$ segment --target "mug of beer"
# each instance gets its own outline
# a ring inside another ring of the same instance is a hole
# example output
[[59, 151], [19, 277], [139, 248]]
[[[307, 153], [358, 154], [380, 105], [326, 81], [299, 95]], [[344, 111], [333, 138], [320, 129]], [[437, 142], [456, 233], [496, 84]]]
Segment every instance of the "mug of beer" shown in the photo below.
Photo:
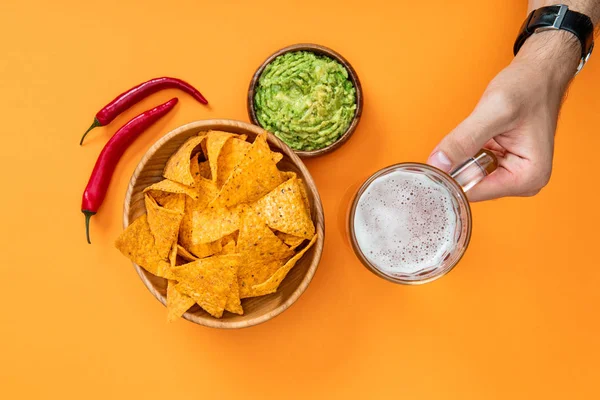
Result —
[[469, 243], [472, 226], [471, 210], [465, 193], [497, 168], [497, 159], [489, 150], [481, 150], [478, 154], [449, 174], [429, 165], [420, 163], [402, 163], [393, 165], [376, 172], [362, 184], [352, 201], [348, 217], [348, 233], [355, 254], [366, 267], [377, 275], [392, 282], [406, 284], [420, 284], [430, 282], [448, 273], [461, 259]]

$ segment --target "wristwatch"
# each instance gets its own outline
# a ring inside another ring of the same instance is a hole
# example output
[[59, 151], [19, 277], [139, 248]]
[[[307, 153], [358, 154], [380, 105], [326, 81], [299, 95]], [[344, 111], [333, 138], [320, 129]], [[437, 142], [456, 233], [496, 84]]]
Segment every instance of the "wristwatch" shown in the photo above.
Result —
[[535, 33], [551, 30], [564, 30], [570, 32], [576, 36], [580, 42], [582, 50], [581, 55], [581, 59], [576, 74], [580, 71], [589, 59], [594, 46], [593, 35], [594, 27], [592, 21], [587, 15], [570, 10], [567, 5], [556, 5], [539, 8], [531, 12], [521, 27], [520, 32], [515, 42], [513, 50], [515, 56], [516, 55], [526, 39]]

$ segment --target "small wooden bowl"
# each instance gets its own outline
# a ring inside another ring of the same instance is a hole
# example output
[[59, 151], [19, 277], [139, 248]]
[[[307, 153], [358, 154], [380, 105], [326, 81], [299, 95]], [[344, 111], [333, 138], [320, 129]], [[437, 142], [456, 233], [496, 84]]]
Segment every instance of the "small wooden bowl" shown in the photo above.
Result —
[[361, 83], [354, 69], [346, 59], [332, 49], [320, 45], [307, 43], [305, 44], [297, 44], [289, 46], [277, 51], [267, 58], [260, 66], [254, 74], [249, 86], [247, 101], [247, 108], [250, 120], [254, 124], [260, 126], [254, 106], [254, 98], [259, 79], [267, 65], [271, 63], [275, 58], [288, 52], [301, 51], [308, 51], [320, 55], [324, 55], [337, 61], [345, 67], [356, 90], [356, 109], [355, 114], [347, 130], [337, 141], [326, 147], [318, 150], [307, 151], [293, 150], [297, 155], [303, 158], [308, 158], [320, 156], [335, 150], [344, 144], [352, 135], [356, 129], [361, 117], [363, 108], [363, 97]]
[[[315, 273], [322, 254], [324, 239], [324, 216], [321, 200], [312, 177], [298, 156], [286, 145], [269, 132], [267, 141], [272, 149], [281, 153], [285, 156], [277, 165], [282, 171], [295, 171], [306, 184], [311, 207], [311, 214], [319, 237], [315, 244], [298, 262], [281, 284], [277, 292], [270, 295], [241, 300], [245, 315], [238, 315], [226, 312], [221, 319], [214, 318], [196, 305], [183, 315], [185, 319], [201, 325], [218, 328], [240, 328], [252, 326], [266, 321], [280, 314], [292, 305], [306, 289]], [[163, 179], [162, 173], [168, 159], [188, 138], [202, 131], [218, 130], [247, 135], [250, 141], [265, 131], [261, 128], [247, 123], [229, 120], [205, 120], [190, 123], [171, 131], [155, 143], [142, 158], [132, 176], [127, 190], [124, 204], [123, 223], [124, 228], [145, 212], [143, 189], [148, 186]], [[134, 263], [136, 271], [148, 289], [162, 304], [166, 306], [166, 296], [167, 280], [150, 274]]]

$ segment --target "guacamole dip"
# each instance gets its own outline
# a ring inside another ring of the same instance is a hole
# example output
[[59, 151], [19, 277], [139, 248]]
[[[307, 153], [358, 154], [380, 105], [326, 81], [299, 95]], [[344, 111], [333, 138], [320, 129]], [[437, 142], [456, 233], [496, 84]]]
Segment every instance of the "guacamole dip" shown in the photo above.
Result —
[[258, 121], [263, 128], [273, 133], [295, 150], [314, 150], [326, 147], [335, 142], [348, 128], [354, 116], [356, 108], [356, 90], [353, 84], [348, 78], [348, 72], [344, 66], [331, 58], [304, 51], [297, 51], [281, 55], [268, 64], [261, 75], [256, 89], [254, 106]]

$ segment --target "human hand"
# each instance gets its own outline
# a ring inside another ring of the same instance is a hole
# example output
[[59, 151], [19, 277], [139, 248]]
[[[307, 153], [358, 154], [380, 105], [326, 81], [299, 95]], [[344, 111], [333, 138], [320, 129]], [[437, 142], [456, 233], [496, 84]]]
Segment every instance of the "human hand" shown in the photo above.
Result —
[[534, 196], [548, 183], [551, 174], [555, 132], [560, 106], [570, 80], [574, 75], [580, 56], [580, 46], [574, 36], [567, 32], [545, 32], [534, 35], [527, 40], [511, 64], [502, 71], [491, 81], [473, 112], [449, 134], [442, 140], [429, 157], [428, 163], [448, 172], [455, 168], [483, 148], [491, 149], [498, 157], [499, 165], [497, 170], [468, 192], [470, 201], [479, 201], [508, 196]]

